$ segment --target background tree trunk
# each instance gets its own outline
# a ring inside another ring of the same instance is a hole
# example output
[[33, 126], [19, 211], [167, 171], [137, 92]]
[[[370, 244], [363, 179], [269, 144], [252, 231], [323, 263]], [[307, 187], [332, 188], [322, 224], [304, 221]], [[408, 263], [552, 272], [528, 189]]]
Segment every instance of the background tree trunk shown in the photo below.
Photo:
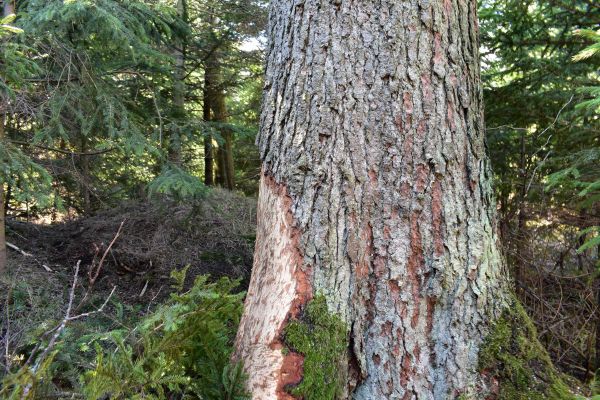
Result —
[[216, 159], [217, 163], [216, 180], [217, 184], [230, 190], [233, 190], [235, 185], [234, 173], [233, 150], [233, 136], [231, 130], [225, 126], [228, 120], [228, 113], [225, 100], [225, 94], [222, 86], [223, 76], [217, 49], [215, 49], [210, 56], [206, 63], [205, 78], [206, 93], [205, 100], [210, 108], [210, 121], [214, 123], [217, 130], [222, 140], [217, 149]]
[[[5, 234], [6, 228], [5, 217], [6, 219], [5, 208], [5, 200], [4, 189], [5, 183], [3, 179], [0, 182], [0, 276], [6, 272], [7, 266], [7, 256], [6, 239]], [[4, 141], [5, 131], [4, 125], [5, 123], [5, 117], [0, 109], [0, 141]]]
[[15, 0], [4, 0], [3, 5], [3, 16], [5, 17], [9, 15], [15, 14], [15, 9], [16, 11], [15, 4]]
[[[185, 117], [185, 98], [186, 90], [185, 77], [186, 73], [185, 68], [187, 42], [185, 38], [176, 41], [174, 54], [175, 60], [175, 70], [173, 76], [173, 99], [174, 113], [177, 120], [183, 120]], [[179, 128], [175, 128], [175, 131], [171, 132], [169, 140], [168, 154], [168, 158], [170, 162], [181, 167], [182, 159], [182, 143], [181, 132], [179, 132]], [[177, 0], [177, 12], [180, 18], [187, 23], [187, 5], [185, 0]]]
[[[6, 271], [7, 265], [7, 255], [5, 231], [6, 231], [5, 216], [5, 206], [6, 208], [4, 189], [5, 182], [1, 179], [0, 184], [0, 276]], [[0, 104], [0, 141], [5, 140], [5, 124], [6, 114], [5, 105]], [[5, 17], [15, 13], [15, 6], [14, 1], [6, 0], [3, 3], [2, 15]]]
[[263, 165], [258, 211], [258, 229], [253, 273], [236, 344], [238, 357], [243, 360], [254, 399], [291, 399], [285, 388], [303, 376], [299, 355], [283, 351], [282, 333], [289, 319], [299, 316], [303, 306], [317, 293], [325, 295], [330, 311], [340, 314], [348, 326], [347, 399], [450, 399], [476, 385], [479, 378], [476, 368], [479, 347], [491, 323], [506, 304], [504, 266], [497, 242], [495, 210], [485, 149], [479, 71], [476, 8], [475, 0], [347, 1], [285, 0], [271, 2], [265, 93], [258, 141]]
[[[214, 172], [213, 149], [212, 141], [214, 137], [210, 134], [205, 134], [204, 139], [204, 184], [208, 186], [214, 186]], [[212, 94], [210, 89], [212, 85], [212, 75], [210, 72], [208, 67], [206, 67], [205, 72], [203, 95], [203, 121], [210, 124], [211, 118], [211, 102]]]
[[[218, 182], [221, 186], [233, 191], [235, 184], [234, 173], [233, 150], [233, 136], [231, 130], [222, 124], [218, 129], [223, 141], [218, 148], [219, 171], [218, 176]], [[215, 96], [212, 101], [212, 106], [214, 113], [214, 120], [221, 124], [227, 123], [228, 117], [227, 108], [225, 102], [225, 95], [222, 89], [215, 90]]]

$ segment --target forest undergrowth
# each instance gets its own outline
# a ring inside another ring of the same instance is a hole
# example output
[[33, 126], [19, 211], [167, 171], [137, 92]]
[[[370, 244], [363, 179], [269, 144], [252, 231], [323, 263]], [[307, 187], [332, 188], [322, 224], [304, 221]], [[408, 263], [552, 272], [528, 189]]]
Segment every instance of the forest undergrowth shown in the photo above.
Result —
[[167, 202], [131, 202], [119, 208], [102, 211], [90, 217], [53, 225], [11, 222], [8, 240], [14, 247], [10, 255], [10, 272], [0, 283], [2, 298], [0, 324], [0, 398], [16, 399], [27, 398], [165, 398], [177, 394], [183, 398], [243, 399], [241, 368], [229, 362], [233, 339], [241, 311], [243, 291], [247, 285], [252, 259], [255, 225], [255, 200], [225, 191], [213, 190], [200, 204], [177, 205]]

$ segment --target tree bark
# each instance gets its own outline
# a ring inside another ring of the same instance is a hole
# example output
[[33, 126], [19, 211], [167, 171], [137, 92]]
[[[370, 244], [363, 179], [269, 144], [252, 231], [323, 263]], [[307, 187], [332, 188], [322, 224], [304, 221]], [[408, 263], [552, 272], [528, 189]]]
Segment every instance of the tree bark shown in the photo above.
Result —
[[80, 190], [80, 195], [83, 202], [83, 213], [87, 215], [91, 214], [92, 209], [91, 194], [92, 187], [91, 189], [92, 182], [90, 166], [90, 156], [86, 155], [88, 149], [87, 142], [87, 138], [81, 134], [80, 139], [80, 143], [79, 168], [80, 180], [79, 184]]
[[[218, 150], [219, 169], [218, 170], [218, 182], [221, 186], [233, 191], [235, 186], [233, 154], [233, 136], [231, 130], [222, 125], [219, 128], [219, 132], [223, 140], [223, 142], [219, 145]], [[212, 106], [214, 113], [214, 121], [224, 125], [228, 121], [228, 115], [225, 100], [225, 95], [222, 89], [218, 88], [215, 92], [215, 96], [212, 100]]]
[[258, 228], [253, 272], [236, 344], [236, 358], [243, 360], [254, 399], [291, 399], [285, 388], [302, 378], [301, 355], [283, 350], [282, 332], [290, 319], [299, 317], [304, 306], [315, 294], [325, 295], [330, 311], [339, 314], [347, 326], [350, 344], [343, 374], [349, 378], [344, 399], [451, 399], [476, 387], [481, 377], [477, 372], [478, 350], [489, 327], [506, 304], [507, 280], [496, 234], [496, 219], [488, 160], [485, 153], [475, 0], [364, 1], [282, 0], [271, 2], [265, 91], [258, 144], [263, 164], [258, 210]]
[[[222, 139], [222, 141], [216, 150], [216, 184], [233, 191], [235, 184], [234, 173], [233, 150], [233, 138], [232, 131], [223, 125], [228, 122], [228, 113], [225, 100], [225, 94], [223, 88], [223, 82], [222, 70], [217, 49], [215, 49], [210, 56], [206, 63], [205, 72], [205, 83], [206, 89], [205, 102], [210, 108], [210, 121], [216, 123], [216, 127]], [[205, 155], [206, 153], [206, 141], [205, 143]]]
[[[0, 275], [4, 274], [7, 268], [7, 260], [6, 237], [5, 210], [6, 204], [5, 206], [4, 180], [0, 180]], [[0, 104], [0, 141], [5, 140], [5, 122], [6, 116], [4, 106]], [[2, 15], [5, 17], [15, 13], [15, 6], [14, 1], [6, 0], [3, 3]]]
[[[173, 76], [173, 102], [175, 118], [179, 121], [185, 119], [185, 96], [186, 92], [185, 75], [186, 48], [187, 46], [186, 39], [183, 38], [175, 42], [174, 59], [175, 57], [175, 68]], [[177, 126], [170, 134], [168, 148], [168, 159], [173, 165], [181, 166], [182, 160], [182, 142], [181, 133]], [[185, 0], [177, 0], [177, 12], [179, 17], [187, 23], [187, 5]]]
[[[7, 268], [7, 261], [6, 234], [6, 225], [5, 221], [6, 217], [5, 212], [5, 198], [4, 189], [5, 183], [3, 178], [0, 182], [0, 277], [6, 272]], [[4, 141], [5, 131], [5, 117], [0, 109], [0, 141]]]
[[4, 0], [3, 7], [3, 16], [5, 17], [9, 15], [15, 14], [15, 0]]
[[[210, 134], [205, 134], [204, 139], [204, 184], [208, 186], [214, 186], [214, 171], [213, 148], [212, 142], [214, 137]], [[210, 123], [211, 119], [211, 101], [212, 95], [210, 89], [212, 85], [212, 75], [207, 67], [205, 70], [205, 74], [203, 94], [203, 119], [205, 123]]]

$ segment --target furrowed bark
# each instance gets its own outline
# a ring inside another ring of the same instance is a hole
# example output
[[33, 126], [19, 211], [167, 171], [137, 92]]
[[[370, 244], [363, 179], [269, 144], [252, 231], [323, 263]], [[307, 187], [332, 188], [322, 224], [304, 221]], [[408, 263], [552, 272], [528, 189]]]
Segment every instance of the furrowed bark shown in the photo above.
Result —
[[478, 350], [490, 326], [504, 306], [507, 281], [496, 235], [496, 219], [484, 142], [475, 1], [455, 0], [363, 1], [283, 0], [271, 3], [265, 92], [258, 143], [263, 163], [254, 269], [237, 342], [237, 357], [243, 360], [254, 400], [292, 398], [282, 387], [303, 376], [301, 359], [287, 365], [281, 349], [283, 329], [314, 293], [325, 295], [330, 311], [339, 314], [348, 326], [350, 336], [347, 365], [347, 399], [452, 399], [480, 384], [477, 368]]

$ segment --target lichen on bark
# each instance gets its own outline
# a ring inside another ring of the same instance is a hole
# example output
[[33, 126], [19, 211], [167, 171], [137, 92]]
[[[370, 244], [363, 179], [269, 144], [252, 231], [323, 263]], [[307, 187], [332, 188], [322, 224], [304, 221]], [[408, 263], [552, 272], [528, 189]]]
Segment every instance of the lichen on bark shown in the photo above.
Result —
[[490, 332], [485, 339], [479, 354], [479, 368], [483, 377], [492, 383], [488, 385], [488, 390], [492, 393], [487, 393], [485, 398], [501, 400], [571, 400], [576, 398], [571, 392], [554, 366], [546, 350], [539, 341], [537, 330], [521, 304], [516, 298], [512, 297], [508, 306], [492, 328]]
[[297, 386], [287, 388], [291, 394], [307, 400], [332, 400], [342, 398], [346, 384], [343, 372], [348, 344], [348, 331], [345, 324], [340, 317], [329, 312], [325, 297], [318, 294], [314, 299], [309, 302], [300, 318], [292, 320], [286, 328], [284, 341], [290, 351], [302, 354], [304, 358], [303, 366], [304, 372], [302, 380]]

